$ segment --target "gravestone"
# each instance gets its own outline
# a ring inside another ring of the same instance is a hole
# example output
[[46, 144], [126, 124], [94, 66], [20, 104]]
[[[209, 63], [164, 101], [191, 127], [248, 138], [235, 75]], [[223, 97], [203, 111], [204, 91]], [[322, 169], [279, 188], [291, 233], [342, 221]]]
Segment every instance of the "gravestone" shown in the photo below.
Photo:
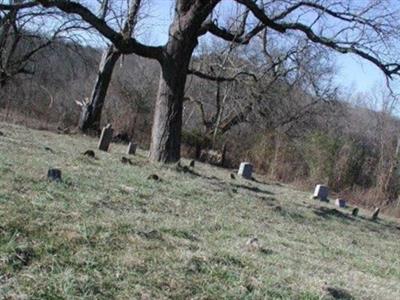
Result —
[[379, 214], [380, 210], [379, 206], [378, 208], [376, 208], [372, 216], [372, 220], [374, 221], [378, 219]]
[[238, 173], [239, 176], [241, 176], [246, 179], [252, 179], [252, 175], [253, 167], [249, 162], [242, 162], [240, 165]]
[[135, 155], [136, 151], [137, 145], [136, 143], [131, 142], [128, 144], [127, 151], [127, 155]]
[[357, 216], [359, 212], [359, 208], [355, 207], [352, 211], [352, 214], [355, 218]]
[[101, 133], [100, 139], [99, 141], [98, 148], [99, 150], [107, 152], [113, 136], [113, 130], [110, 123], [108, 125], [104, 127]]
[[53, 169], [51, 167], [48, 171], [47, 176], [47, 178], [51, 181], [61, 182], [61, 170], [59, 169]]
[[335, 205], [342, 208], [346, 207], [346, 203], [347, 204], [345, 199], [339, 198], [335, 200]]
[[83, 155], [86, 156], [90, 157], [91, 158], [95, 158], [95, 152], [92, 150], [88, 150], [84, 152]]
[[328, 202], [329, 201], [328, 199], [329, 189], [327, 186], [321, 185], [317, 185], [315, 188], [313, 196], [314, 199], [321, 199], [319, 200], [324, 201]]
[[121, 160], [122, 163], [125, 164], [133, 165], [133, 162], [129, 159], [125, 157], [122, 157]]

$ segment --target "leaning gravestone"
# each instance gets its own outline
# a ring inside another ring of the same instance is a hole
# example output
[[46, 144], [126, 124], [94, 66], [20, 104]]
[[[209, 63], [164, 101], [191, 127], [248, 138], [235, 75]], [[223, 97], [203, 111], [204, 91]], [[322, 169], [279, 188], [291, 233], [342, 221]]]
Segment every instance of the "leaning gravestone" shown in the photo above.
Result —
[[253, 167], [249, 162], [242, 162], [240, 165], [238, 173], [239, 176], [241, 176], [246, 179], [252, 179], [252, 175]]
[[137, 145], [136, 143], [131, 142], [128, 144], [127, 151], [127, 155], [135, 155], [136, 151]]
[[372, 220], [374, 221], [378, 219], [379, 214], [380, 210], [379, 206], [378, 208], [376, 208], [372, 216]]
[[346, 200], [341, 198], [339, 198], [335, 200], [335, 205], [342, 208], [346, 207]]
[[192, 168], [196, 167], [195, 166], [195, 160], [191, 160], [189, 166]]
[[113, 136], [113, 130], [110, 123], [108, 125], [104, 127], [101, 133], [100, 140], [99, 139], [98, 149], [103, 151], [107, 152]]
[[319, 200], [324, 201], [328, 202], [329, 201], [328, 199], [329, 189], [327, 186], [321, 185], [317, 185], [315, 188], [313, 196], [314, 199], [321, 199]]
[[352, 211], [352, 215], [356, 217], [357, 216], [359, 212], [359, 208], [355, 207]]

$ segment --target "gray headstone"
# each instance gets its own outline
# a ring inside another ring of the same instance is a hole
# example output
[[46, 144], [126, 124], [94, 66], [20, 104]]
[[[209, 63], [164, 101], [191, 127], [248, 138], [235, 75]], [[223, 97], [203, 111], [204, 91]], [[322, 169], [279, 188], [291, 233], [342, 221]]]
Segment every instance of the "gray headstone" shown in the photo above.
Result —
[[136, 143], [131, 142], [128, 144], [127, 151], [127, 155], [135, 155], [136, 151], [137, 145]]
[[317, 185], [315, 188], [313, 196], [313, 198], [318, 199], [320, 199], [322, 201], [328, 201], [329, 189], [327, 186], [321, 185]]
[[252, 179], [252, 175], [253, 167], [249, 162], [242, 162], [240, 165], [238, 173], [239, 176], [241, 176], [246, 179]]
[[98, 149], [107, 152], [113, 136], [113, 130], [110, 123], [108, 125], [104, 127], [101, 133], [100, 140], [99, 139]]
[[378, 219], [379, 214], [380, 210], [379, 206], [378, 208], [376, 208], [372, 216], [372, 220], [374, 221]]
[[339, 198], [335, 200], [335, 205], [342, 208], [346, 207], [347, 202], [346, 201], [345, 199]]

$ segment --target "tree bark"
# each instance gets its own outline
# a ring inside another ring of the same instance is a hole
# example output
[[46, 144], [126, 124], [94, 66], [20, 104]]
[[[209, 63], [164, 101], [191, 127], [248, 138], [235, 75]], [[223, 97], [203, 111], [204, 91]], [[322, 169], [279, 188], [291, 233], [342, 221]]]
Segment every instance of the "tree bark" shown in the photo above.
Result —
[[[182, 115], [184, 91], [187, 75], [187, 68], [190, 60], [191, 52], [189, 56], [184, 50], [179, 53], [174, 53], [174, 57], [165, 59], [161, 66], [161, 72], [158, 93], [156, 101], [153, 124], [152, 131], [152, 140], [150, 150], [150, 160], [162, 162], [177, 162], [180, 158], [180, 151], [182, 124]], [[179, 46], [173, 45], [173, 48], [179, 48]]]
[[102, 110], [107, 92], [108, 87], [110, 83], [114, 67], [121, 53], [115, 50], [113, 46], [109, 46], [104, 52], [100, 64], [98, 73], [94, 87], [91, 94], [90, 101], [88, 105], [83, 107], [80, 118], [79, 123], [79, 129], [84, 132], [91, 131], [100, 131], [100, 122], [101, 118]]
[[180, 151], [182, 124], [182, 114], [185, 86], [190, 60], [193, 52], [198, 42], [198, 37], [201, 26], [218, 1], [197, 1], [177, 0], [174, 19], [169, 30], [169, 39], [166, 45], [163, 49], [163, 57], [160, 61], [161, 67], [161, 73], [157, 98], [155, 108], [152, 132], [152, 137], [150, 151], [150, 160], [154, 162], [172, 163], [180, 160]]

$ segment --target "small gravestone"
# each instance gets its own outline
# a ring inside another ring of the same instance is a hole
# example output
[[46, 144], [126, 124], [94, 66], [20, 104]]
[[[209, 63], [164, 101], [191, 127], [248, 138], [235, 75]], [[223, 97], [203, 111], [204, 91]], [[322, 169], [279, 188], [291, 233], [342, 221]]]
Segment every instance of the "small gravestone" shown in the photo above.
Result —
[[238, 173], [238, 175], [243, 177], [243, 178], [251, 180], [252, 179], [252, 175], [253, 167], [249, 162], [242, 162], [240, 165]]
[[53, 149], [47, 146], [45, 146], [44, 149], [49, 152], [51, 153], [55, 153]]
[[128, 144], [127, 151], [127, 155], [135, 155], [136, 151], [137, 145], [136, 143], [131, 142]]
[[48, 170], [47, 177], [50, 181], [61, 182], [61, 174], [62, 174], [60, 169], [54, 169], [52, 168]]
[[148, 176], [148, 177], [146, 178], [150, 180], [161, 181], [160, 177], [156, 174], [152, 174]]
[[110, 123], [108, 125], [104, 127], [101, 133], [100, 139], [99, 141], [98, 148], [99, 150], [107, 152], [113, 136], [113, 130]]
[[121, 160], [122, 163], [125, 164], [133, 165], [133, 162], [129, 159], [125, 157], [122, 157]]
[[352, 214], [355, 218], [357, 216], [359, 212], [359, 208], [355, 207], [352, 211]]
[[249, 239], [246, 243], [246, 247], [250, 250], [256, 250], [260, 247], [258, 238], [254, 237], [256, 238], [253, 238]]
[[83, 155], [91, 158], [95, 158], [95, 152], [92, 150], [88, 150], [84, 152]]
[[324, 201], [328, 202], [329, 201], [328, 198], [329, 190], [327, 186], [321, 185], [317, 185], [315, 188], [313, 196], [314, 199], [321, 199], [319, 200]]
[[380, 210], [379, 206], [378, 209], [377, 207], [372, 215], [372, 219], [373, 221], [377, 220], [379, 215]]
[[346, 207], [346, 203], [347, 204], [345, 199], [339, 198], [335, 200], [335, 205], [342, 208]]

